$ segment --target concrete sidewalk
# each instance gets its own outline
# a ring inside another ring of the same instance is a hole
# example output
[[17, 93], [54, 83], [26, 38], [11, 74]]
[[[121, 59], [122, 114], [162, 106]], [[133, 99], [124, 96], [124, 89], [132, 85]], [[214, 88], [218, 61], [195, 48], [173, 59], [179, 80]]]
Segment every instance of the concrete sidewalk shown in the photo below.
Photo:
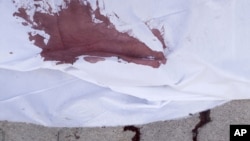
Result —
[[[200, 121], [199, 114], [196, 114], [189, 117], [177, 120], [157, 122], [144, 125], [137, 125], [121, 127], [110, 127], [88, 128], [50, 128], [32, 124], [19, 123], [15, 123], [4, 121], [0, 121], [0, 141], [195, 141], [194, 135], [196, 135], [191, 132]], [[250, 100], [239, 100], [230, 102], [223, 105], [215, 108], [211, 110], [210, 115], [211, 121], [200, 128], [198, 128], [197, 141], [229, 141], [229, 124], [250, 124]], [[209, 119], [209, 113], [207, 112], [205, 116]], [[204, 116], [203, 118], [201, 120], [204, 120]]]

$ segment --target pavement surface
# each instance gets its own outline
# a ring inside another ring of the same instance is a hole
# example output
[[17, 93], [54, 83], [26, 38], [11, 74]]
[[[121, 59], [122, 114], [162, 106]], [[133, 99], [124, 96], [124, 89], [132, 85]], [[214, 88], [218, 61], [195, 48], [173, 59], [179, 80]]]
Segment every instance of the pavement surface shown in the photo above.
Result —
[[155, 122], [153, 123], [142, 125], [133, 125], [114, 127], [83, 128], [50, 128], [38, 125], [23, 123], [17, 123], [5, 121], [0, 121], [0, 141], [229, 141], [229, 130], [230, 124], [250, 124], [250, 100], [239, 100], [235, 101], [232, 101], [218, 107], [216, 107], [210, 110], [195, 114], [185, 118], [175, 120]]

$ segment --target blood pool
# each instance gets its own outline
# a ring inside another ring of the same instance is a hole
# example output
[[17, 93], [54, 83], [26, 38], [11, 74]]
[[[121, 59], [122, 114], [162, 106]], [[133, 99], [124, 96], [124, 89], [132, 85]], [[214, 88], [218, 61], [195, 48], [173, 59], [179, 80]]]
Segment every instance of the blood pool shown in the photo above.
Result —
[[[117, 57], [125, 61], [138, 64], [150, 66], [156, 68], [165, 63], [166, 59], [163, 53], [164, 52], [154, 51], [145, 44], [134, 37], [131, 36], [126, 33], [118, 32], [108, 18], [101, 14], [97, 3], [98, 8], [95, 10], [92, 9], [89, 3], [84, 3], [78, 0], [71, 0], [70, 2], [66, 1], [66, 8], [62, 8], [56, 13], [48, 13], [36, 11], [31, 19], [27, 13], [27, 9], [21, 7], [12, 15], [15, 16], [20, 17], [27, 22], [22, 25], [30, 25], [33, 29], [43, 31], [50, 36], [47, 43], [45, 43], [45, 37], [37, 33], [35, 34], [28, 33], [29, 39], [34, 42], [34, 44], [42, 49], [41, 54], [45, 61], [49, 60], [54, 61], [59, 61], [59, 63], [74, 63], [80, 55], [95, 56], [86, 58], [83, 60], [93, 63], [105, 60], [104, 57]], [[97, 23], [93, 21], [93, 16], [100, 21]], [[155, 30], [152, 31], [159, 38], [159, 33]], [[34, 5], [35, 7], [39, 7], [39, 5]]]

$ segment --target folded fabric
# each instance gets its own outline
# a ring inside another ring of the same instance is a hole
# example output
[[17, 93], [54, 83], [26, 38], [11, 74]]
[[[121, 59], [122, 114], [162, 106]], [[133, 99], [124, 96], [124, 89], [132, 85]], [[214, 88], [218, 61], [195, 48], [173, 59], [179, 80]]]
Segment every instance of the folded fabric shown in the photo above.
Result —
[[[82, 83], [95, 85], [96, 89], [108, 88], [118, 95], [124, 95], [129, 99], [137, 98], [152, 102], [175, 101], [180, 109], [184, 108], [181, 103], [197, 101], [206, 101], [215, 106], [216, 101], [225, 101], [235, 99], [249, 99], [250, 71], [249, 43], [250, 21], [248, 15], [250, 2], [246, 0], [237, 1], [233, 0], [198, 0], [159, 0], [156, 4], [155, 0], [135, 1], [131, 0], [121, 1], [111, 0], [107, 1], [93, 0], [16, 0], [10, 1], [0, 0], [0, 7], [1, 17], [0, 29], [2, 33], [0, 37], [0, 68], [18, 73], [18, 71], [38, 71], [45, 69], [60, 71], [66, 74], [56, 78], [64, 83], [64, 77], [73, 76]], [[12, 99], [15, 95], [24, 96], [30, 91], [20, 94], [9, 92], [10, 86], [0, 89], [7, 99]], [[8, 71], [2, 71], [2, 79], [6, 79], [11, 82], [14, 78], [9, 78]], [[194, 106], [190, 110], [198, 111], [202, 109]], [[41, 83], [49, 81], [46, 77]], [[46, 94], [49, 88], [44, 88]], [[27, 76], [31, 80], [33, 75]], [[95, 99], [100, 95], [91, 97]], [[71, 90], [74, 86], [68, 86]], [[81, 90], [80, 86], [75, 89]], [[113, 100], [118, 103], [122, 101]], [[168, 103], [168, 107], [172, 106]]]

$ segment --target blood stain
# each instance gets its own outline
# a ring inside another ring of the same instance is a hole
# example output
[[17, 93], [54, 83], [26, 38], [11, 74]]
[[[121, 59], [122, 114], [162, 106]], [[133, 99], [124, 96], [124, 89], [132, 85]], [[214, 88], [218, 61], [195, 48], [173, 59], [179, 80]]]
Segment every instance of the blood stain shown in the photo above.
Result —
[[[114, 26], [106, 16], [101, 14], [98, 2], [97, 3], [97, 9], [93, 10], [88, 2], [86, 4], [81, 0], [71, 0], [69, 1], [65, 0], [66, 6], [65, 10], [61, 7], [57, 13], [51, 13], [51, 8], [47, 13], [36, 11], [35, 12], [32, 18], [27, 14], [27, 9], [22, 7], [18, 9], [19, 10], [12, 15], [18, 17], [19, 17], [25, 20], [29, 25], [36, 30], [42, 30], [50, 36], [47, 43], [44, 42], [45, 38], [39, 34], [33, 35], [28, 33], [30, 41], [34, 41], [34, 44], [42, 49], [41, 55], [45, 60], [56, 61], [60, 62], [57, 64], [66, 63], [74, 63], [80, 55], [104, 57], [111, 57], [113, 56], [118, 57], [128, 62], [150, 66], [156, 68], [167, 62], [163, 52], [158, 51], [154, 51], [142, 42], [126, 33], [122, 33], [116, 30]], [[94, 59], [85, 58], [85, 60], [95, 64], [98, 61], [103, 61], [103, 59]], [[155, 35], [161, 41], [159, 37], [159, 31], [153, 29], [152, 31]], [[101, 22], [95, 23], [92, 18], [92, 15]], [[37, 4], [33, 7], [40, 7]]]
[[207, 111], [200, 112], [200, 116], [199, 117], [200, 121], [196, 124], [194, 129], [192, 130], [193, 136], [193, 141], [197, 141], [197, 138], [199, 133], [198, 129], [202, 127], [211, 121], [210, 112], [210, 110], [205, 110]]
[[129, 125], [131, 126], [126, 126], [124, 127], [124, 131], [131, 131], [135, 132], [135, 134], [131, 141], [140, 141], [140, 135], [141, 137], [140, 129], [137, 127], [133, 126]]

